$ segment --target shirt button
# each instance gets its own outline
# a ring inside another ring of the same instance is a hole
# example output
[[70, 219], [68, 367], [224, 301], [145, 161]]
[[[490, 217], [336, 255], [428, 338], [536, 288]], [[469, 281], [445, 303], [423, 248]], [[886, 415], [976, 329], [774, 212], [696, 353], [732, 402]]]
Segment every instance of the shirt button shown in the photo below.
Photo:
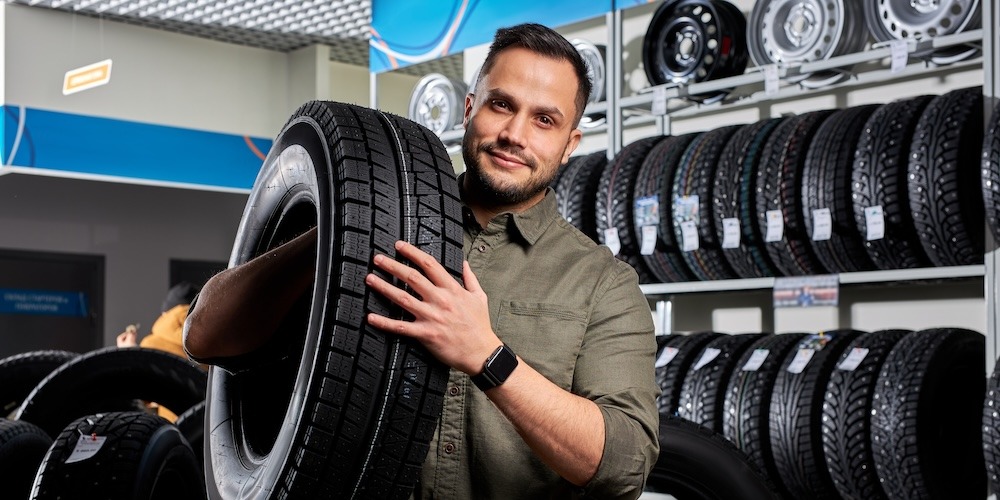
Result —
[[449, 395], [454, 396], [456, 396], [460, 394], [460, 388], [456, 386], [451, 386], [448, 390]]
[[455, 450], [456, 446], [452, 443], [448, 443], [444, 446], [444, 450], [446, 454], [452, 454]]
[[485, 245], [481, 245], [478, 247], [478, 251], [481, 253], [482, 253], [486, 252], [487, 248]]

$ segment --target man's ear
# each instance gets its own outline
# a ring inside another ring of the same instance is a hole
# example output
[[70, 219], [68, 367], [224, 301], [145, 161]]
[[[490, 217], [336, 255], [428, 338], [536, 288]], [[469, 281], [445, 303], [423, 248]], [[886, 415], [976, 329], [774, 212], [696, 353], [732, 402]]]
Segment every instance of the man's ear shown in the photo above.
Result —
[[471, 92], [466, 95], [465, 100], [465, 107], [463, 121], [463, 128], [468, 128], [470, 118], [473, 104], [474, 103], [475, 95]]
[[582, 132], [578, 127], [572, 131], [566, 146], [562, 160], [562, 164], [566, 164], [572, 154], [578, 146], [582, 138]]

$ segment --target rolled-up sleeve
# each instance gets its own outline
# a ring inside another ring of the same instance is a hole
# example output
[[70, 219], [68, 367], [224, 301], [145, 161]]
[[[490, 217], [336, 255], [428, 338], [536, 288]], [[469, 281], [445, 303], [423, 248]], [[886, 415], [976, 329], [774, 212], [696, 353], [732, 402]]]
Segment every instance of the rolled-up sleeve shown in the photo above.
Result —
[[573, 392], [594, 401], [601, 410], [605, 425], [605, 442], [603, 456], [596, 474], [584, 489], [585, 496], [596, 498], [635, 498], [639, 496], [659, 452], [658, 431], [658, 417], [655, 400], [658, 391], [654, 376], [655, 339], [649, 305], [639, 288], [637, 273], [626, 264], [617, 260], [596, 291], [594, 305], [574, 374]]

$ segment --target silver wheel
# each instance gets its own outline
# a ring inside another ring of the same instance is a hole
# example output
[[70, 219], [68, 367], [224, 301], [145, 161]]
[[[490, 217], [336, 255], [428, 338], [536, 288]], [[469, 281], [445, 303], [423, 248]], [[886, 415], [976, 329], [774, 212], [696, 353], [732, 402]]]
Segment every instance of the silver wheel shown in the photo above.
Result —
[[[865, 3], [865, 18], [873, 37], [882, 42], [898, 39], [921, 39], [957, 33], [980, 27], [980, 0], [870, 0]], [[937, 64], [946, 64], [969, 57], [977, 52], [975, 48], [961, 47], [954, 47], [931, 53], [930, 51], [913, 54], [919, 57], [928, 57]]]
[[[569, 40], [580, 54], [587, 68], [587, 77], [591, 84], [591, 92], [588, 99], [588, 104], [605, 100], [606, 96], [605, 46], [595, 44], [583, 39], [576, 39]], [[580, 128], [593, 128], [606, 123], [606, 116], [602, 113], [584, 114], [581, 119]]]
[[[836, 56], [861, 50], [867, 40], [867, 33], [862, 18], [862, 0], [761, 0], [754, 5], [749, 21], [748, 44], [751, 57], [757, 66], [769, 64], [791, 65], [826, 59]], [[840, 81], [847, 76], [839, 72], [825, 71], [817, 73], [803, 74], [792, 76], [787, 79], [809, 87], [818, 87]]]
[[464, 99], [469, 89], [464, 82], [453, 80], [444, 75], [436, 73], [432, 73], [423, 77], [415, 87], [410, 99], [408, 115], [409, 119], [426, 127], [438, 135], [453, 129], [462, 124], [464, 113]]

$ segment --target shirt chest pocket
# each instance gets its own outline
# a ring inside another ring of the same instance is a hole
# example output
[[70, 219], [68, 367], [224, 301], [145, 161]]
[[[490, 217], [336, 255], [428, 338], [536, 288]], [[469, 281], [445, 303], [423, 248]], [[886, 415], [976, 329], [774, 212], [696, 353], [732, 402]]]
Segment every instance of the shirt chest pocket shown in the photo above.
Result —
[[497, 323], [497, 335], [519, 356], [540, 373], [554, 383], [567, 390], [571, 388], [575, 364], [580, 351], [586, 327], [586, 314], [557, 304], [508, 301], [500, 304]]

